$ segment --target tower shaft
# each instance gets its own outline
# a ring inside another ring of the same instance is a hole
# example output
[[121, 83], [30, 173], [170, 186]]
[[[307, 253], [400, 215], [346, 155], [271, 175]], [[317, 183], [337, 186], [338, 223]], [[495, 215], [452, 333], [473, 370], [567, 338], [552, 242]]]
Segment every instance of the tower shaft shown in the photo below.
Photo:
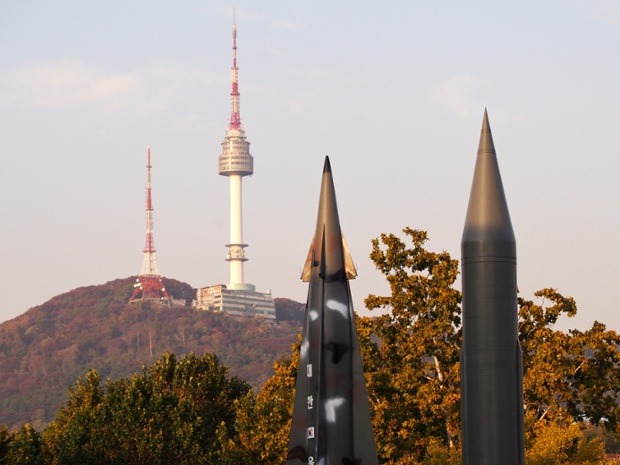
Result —
[[230, 243], [226, 245], [229, 249], [226, 261], [230, 261], [230, 284], [244, 284], [243, 266], [243, 262], [248, 260], [244, 255], [244, 248], [247, 244], [243, 244], [242, 223], [242, 177], [239, 175], [229, 175], [230, 183]]

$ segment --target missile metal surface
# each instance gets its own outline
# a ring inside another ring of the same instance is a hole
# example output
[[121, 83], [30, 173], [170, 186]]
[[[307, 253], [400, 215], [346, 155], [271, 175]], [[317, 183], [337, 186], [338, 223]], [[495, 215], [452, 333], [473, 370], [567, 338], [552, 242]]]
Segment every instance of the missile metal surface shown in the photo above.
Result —
[[297, 379], [291, 430], [286, 465], [378, 465], [367, 395], [348, 279], [355, 278], [356, 272], [341, 231], [330, 163], [326, 156], [323, 173], [316, 229], [301, 279], [309, 282], [309, 286]]
[[487, 114], [485, 109], [479, 146], [461, 246], [462, 252], [463, 336], [461, 350], [461, 408], [463, 465], [524, 465], [524, 455], [522, 357], [518, 336], [517, 286], [516, 271], [516, 241], [505, 196]]

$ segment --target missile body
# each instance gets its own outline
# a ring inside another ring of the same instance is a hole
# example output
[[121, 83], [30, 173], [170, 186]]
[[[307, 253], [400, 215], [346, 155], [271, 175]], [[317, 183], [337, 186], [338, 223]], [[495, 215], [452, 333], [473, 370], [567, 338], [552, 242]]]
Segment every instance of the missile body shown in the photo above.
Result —
[[356, 276], [355, 269], [341, 231], [329, 158], [326, 158], [323, 174], [316, 229], [301, 279], [309, 282], [309, 286], [297, 379], [294, 406], [286, 465], [374, 465], [378, 464], [359, 346], [348, 280]]
[[516, 271], [516, 242], [505, 197], [487, 114], [485, 110], [477, 158], [462, 240], [463, 336], [461, 350], [461, 408], [463, 465], [524, 465], [523, 397], [522, 355], [518, 337], [518, 323]]

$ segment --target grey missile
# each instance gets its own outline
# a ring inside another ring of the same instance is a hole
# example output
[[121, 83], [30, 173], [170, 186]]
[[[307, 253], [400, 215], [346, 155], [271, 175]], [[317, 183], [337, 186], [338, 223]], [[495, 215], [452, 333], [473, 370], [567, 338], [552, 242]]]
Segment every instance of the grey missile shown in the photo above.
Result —
[[357, 275], [341, 230], [330, 163], [326, 156], [322, 179], [316, 229], [302, 274], [302, 280], [309, 283], [304, 326], [303, 330], [292, 421], [286, 465], [378, 465], [376, 450], [372, 426], [349, 284], [348, 280]]
[[461, 388], [462, 465], [524, 465], [523, 394], [522, 356], [518, 336], [516, 242], [504, 191], [487, 114], [485, 109], [479, 146], [461, 246], [462, 288], [463, 295], [462, 306], [463, 317], [460, 375], [461, 373]]

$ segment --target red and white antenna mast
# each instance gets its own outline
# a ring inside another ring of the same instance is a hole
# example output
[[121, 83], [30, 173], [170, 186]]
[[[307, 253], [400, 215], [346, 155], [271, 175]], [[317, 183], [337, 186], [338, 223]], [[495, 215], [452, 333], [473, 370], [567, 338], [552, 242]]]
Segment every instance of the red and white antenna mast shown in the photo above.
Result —
[[237, 46], [236, 41], [237, 33], [235, 13], [233, 9], [233, 27], [232, 31], [233, 39], [233, 44], [232, 48], [233, 54], [232, 79], [231, 104], [231, 114], [229, 124], [229, 129], [234, 129], [238, 130], [241, 128], [240, 107], [240, 97], [238, 83], [237, 51]]
[[146, 243], [144, 251], [143, 264], [140, 276], [158, 276], [157, 257], [153, 239], [153, 215], [152, 198], [151, 175], [151, 167], [150, 146], [147, 147], [147, 171], [146, 194]]
[[130, 303], [137, 300], [154, 300], [163, 301], [168, 305], [170, 302], [170, 296], [166, 291], [159, 273], [157, 263], [157, 255], [154, 247], [153, 232], [153, 215], [151, 177], [151, 163], [150, 146], [147, 147], [147, 163], [146, 200], [146, 243], [144, 251], [142, 268], [141, 272], [134, 285], [134, 291], [130, 299]]

